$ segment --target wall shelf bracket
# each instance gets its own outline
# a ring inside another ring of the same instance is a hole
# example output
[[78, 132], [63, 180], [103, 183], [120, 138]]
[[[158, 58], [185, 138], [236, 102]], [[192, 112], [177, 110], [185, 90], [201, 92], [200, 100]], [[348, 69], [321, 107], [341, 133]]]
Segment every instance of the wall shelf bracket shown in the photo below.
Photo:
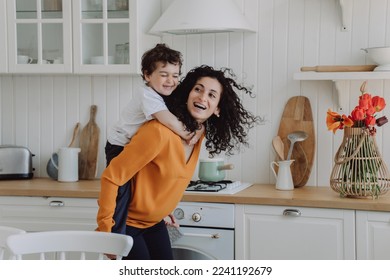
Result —
[[340, 5], [341, 9], [341, 20], [342, 24], [341, 31], [349, 31], [352, 17], [352, 0], [339, 0]]
[[333, 81], [335, 85], [337, 95], [337, 99], [338, 109], [337, 107], [338, 112], [343, 112], [346, 107], [348, 101], [348, 97], [347, 93], [348, 91], [349, 81], [347, 80], [333, 80]]

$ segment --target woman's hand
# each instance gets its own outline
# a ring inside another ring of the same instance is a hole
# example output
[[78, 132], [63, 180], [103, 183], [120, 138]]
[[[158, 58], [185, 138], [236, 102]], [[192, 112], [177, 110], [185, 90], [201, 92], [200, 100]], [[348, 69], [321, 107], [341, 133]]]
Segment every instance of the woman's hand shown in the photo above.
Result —
[[173, 227], [179, 228], [179, 224], [176, 221], [175, 217], [171, 214], [169, 214], [164, 220], [166, 225], [175, 226]]

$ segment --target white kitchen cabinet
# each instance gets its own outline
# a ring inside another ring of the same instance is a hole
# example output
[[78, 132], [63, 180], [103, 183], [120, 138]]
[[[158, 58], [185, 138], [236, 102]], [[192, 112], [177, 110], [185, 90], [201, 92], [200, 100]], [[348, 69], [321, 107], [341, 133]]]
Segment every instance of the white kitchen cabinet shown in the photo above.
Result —
[[[159, 36], [149, 35], [148, 31], [160, 15], [161, 0], [66, 0], [7, 0], [7, 11], [6, 16], [0, 19], [0, 36], [4, 31], [4, 38], [7, 38], [8, 44], [4, 46], [0, 45], [0, 50], [4, 50], [0, 57], [0, 63], [8, 57], [8, 71], [6, 64], [1, 63], [0, 72], [19, 73], [63, 73], [108, 74], [134, 74], [140, 72], [140, 60], [143, 53], [162, 40]], [[7, 18], [7, 26], [3, 21]]]
[[71, 1], [53, 0], [7, 0], [7, 15], [8, 23], [7, 27], [8, 49], [8, 64], [10, 73], [68, 73], [72, 72], [72, 66], [71, 5]]
[[0, 1], [0, 73], [5, 73], [8, 71], [7, 54], [7, 46], [6, 33], [7, 35], [6, 26], [6, 2], [4, 1]]
[[73, 230], [93, 230], [97, 229], [96, 218], [98, 207], [96, 199], [76, 198], [50, 197], [36, 197], [14, 196], [0, 196], [0, 225], [20, 228], [30, 232], [31, 231]]
[[390, 212], [364, 211], [356, 211], [356, 239], [357, 255], [357, 259], [384, 260], [390, 260]]
[[279, 259], [292, 260], [297, 259], [301, 260], [312, 259], [316, 260], [325, 259], [355, 259], [355, 211], [351, 210], [298, 207], [270, 206], [256, 205], [236, 205], [236, 236], [235, 241], [236, 255], [236, 259]]
[[158, 18], [160, 14], [160, 0], [150, 0], [146, 1], [136, 0], [73, 0], [73, 30], [74, 52], [74, 73], [90, 73], [101, 74], [105, 73], [114, 74], [129, 74], [140, 73], [140, 60], [143, 53], [148, 49], [152, 48], [161, 38], [157, 36], [147, 34], [151, 27]]
[[[71, 230], [89, 230], [94, 231], [97, 227], [96, 218], [98, 207], [96, 199], [78, 198], [50, 197], [37, 197], [15, 196], [0, 196], [0, 225], [20, 228], [29, 232], [40, 231]], [[48, 253], [46, 256], [47, 259], [56, 259], [59, 257], [54, 253]], [[27, 255], [27, 259], [40, 259], [38, 254]], [[69, 253], [67, 258], [76, 259], [77, 255]], [[85, 255], [87, 259], [93, 258], [93, 253]]]

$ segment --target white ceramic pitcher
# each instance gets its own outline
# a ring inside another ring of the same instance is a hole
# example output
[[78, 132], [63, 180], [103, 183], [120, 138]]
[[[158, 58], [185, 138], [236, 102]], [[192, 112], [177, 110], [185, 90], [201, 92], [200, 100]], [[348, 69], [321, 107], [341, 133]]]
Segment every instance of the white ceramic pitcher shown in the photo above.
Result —
[[[275, 161], [271, 162], [271, 168], [275, 176], [276, 180], [276, 189], [281, 190], [293, 190], [294, 186], [290, 167], [292, 163], [295, 160], [286, 160], [284, 161], [279, 161], [275, 162]], [[275, 165], [278, 166], [278, 174], [276, 174], [275, 167]]]
[[58, 181], [63, 182], [75, 182], [79, 180], [78, 166], [79, 154], [81, 150], [80, 148], [67, 147], [63, 147], [59, 149], [58, 156], [58, 167], [53, 159], [51, 159], [53, 164], [58, 170]]

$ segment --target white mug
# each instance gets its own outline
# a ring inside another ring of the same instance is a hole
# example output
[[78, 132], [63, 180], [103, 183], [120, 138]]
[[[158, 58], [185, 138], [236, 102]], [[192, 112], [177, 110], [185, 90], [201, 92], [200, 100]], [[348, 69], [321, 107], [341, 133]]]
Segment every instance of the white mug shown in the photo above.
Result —
[[[282, 161], [274, 162], [276, 161], [271, 162], [271, 168], [275, 176], [276, 180], [276, 189], [281, 190], [294, 190], [294, 186], [290, 167], [292, 163], [295, 160], [284, 160], [286, 161]], [[276, 174], [275, 167], [275, 165], [279, 167], [278, 170], [278, 174]]]
[[52, 160], [53, 165], [58, 169], [58, 181], [63, 182], [75, 182], [79, 180], [78, 165], [78, 155], [81, 150], [80, 148], [63, 147], [59, 149], [58, 156], [58, 166], [56, 166], [54, 160]]
[[24, 55], [18, 55], [17, 58], [17, 63], [20, 64], [31, 64], [33, 60], [31, 57]]

